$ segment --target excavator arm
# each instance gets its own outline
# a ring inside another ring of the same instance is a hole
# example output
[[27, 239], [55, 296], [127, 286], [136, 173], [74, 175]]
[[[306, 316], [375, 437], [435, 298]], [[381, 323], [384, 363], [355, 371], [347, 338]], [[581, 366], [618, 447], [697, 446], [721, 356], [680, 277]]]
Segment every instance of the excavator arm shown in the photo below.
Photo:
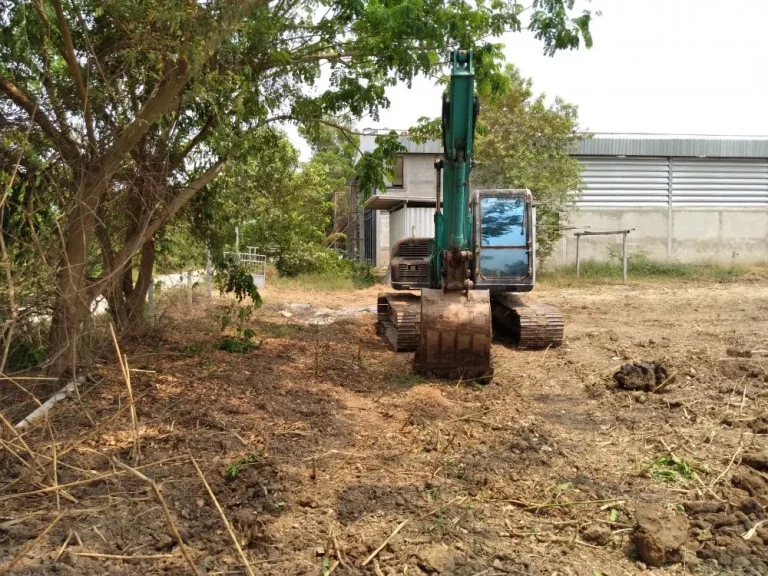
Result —
[[490, 351], [491, 343], [491, 315], [490, 294], [488, 290], [475, 290], [471, 275], [474, 251], [472, 230], [473, 224], [470, 202], [469, 182], [472, 165], [475, 125], [478, 113], [478, 106], [474, 88], [474, 71], [471, 51], [458, 50], [451, 54], [451, 80], [448, 94], [443, 98], [442, 121], [444, 156], [437, 164], [438, 172], [442, 168], [442, 198], [438, 197], [435, 215], [435, 238], [432, 244], [430, 288], [421, 290], [420, 336], [414, 366], [416, 371], [429, 377], [489, 381], [493, 373]]
[[438, 201], [435, 216], [435, 241], [432, 246], [432, 288], [441, 288], [448, 292], [471, 289], [470, 271], [472, 218], [469, 201], [469, 181], [472, 164], [475, 126], [478, 110], [478, 104], [474, 89], [474, 71], [471, 51], [457, 50], [451, 54], [452, 71], [449, 93], [443, 96], [442, 123], [444, 158], [437, 168], [442, 168], [442, 211]]

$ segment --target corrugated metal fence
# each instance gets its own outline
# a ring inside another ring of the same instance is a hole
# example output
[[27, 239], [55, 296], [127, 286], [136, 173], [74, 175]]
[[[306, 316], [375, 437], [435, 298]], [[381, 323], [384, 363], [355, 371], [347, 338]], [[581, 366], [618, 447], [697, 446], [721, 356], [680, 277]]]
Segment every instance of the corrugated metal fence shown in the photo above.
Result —
[[577, 157], [583, 168], [584, 191], [578, 203], [581, 207], [655, 207], [660, 208], [672, 206], [735, 207], [768, 207], [768, 159], [669, 158], [649, 157], [645, 158], [603, 157]]
[[434, 208], [414, 208], [404, 207], [390, 213], [389, 227], [390, 231], [390, 244], [392, 245], [399, 240], [404, 238], [419, 237], [423, 238], [434, 236]]

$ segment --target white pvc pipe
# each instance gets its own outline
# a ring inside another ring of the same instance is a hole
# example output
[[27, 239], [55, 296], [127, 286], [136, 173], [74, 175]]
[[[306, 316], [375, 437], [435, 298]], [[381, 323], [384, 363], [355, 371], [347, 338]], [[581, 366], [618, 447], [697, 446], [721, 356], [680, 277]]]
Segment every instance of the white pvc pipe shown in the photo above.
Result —
[[22, 429], [28, 426], [38, 419], [46, 414], [52, 409], [55, 404], [76, 392], [76, 386], [85, 382], [85, 378], [81, 376], [75, 381], [69, 383], [26, 417], [13, 427], [17, 429]]

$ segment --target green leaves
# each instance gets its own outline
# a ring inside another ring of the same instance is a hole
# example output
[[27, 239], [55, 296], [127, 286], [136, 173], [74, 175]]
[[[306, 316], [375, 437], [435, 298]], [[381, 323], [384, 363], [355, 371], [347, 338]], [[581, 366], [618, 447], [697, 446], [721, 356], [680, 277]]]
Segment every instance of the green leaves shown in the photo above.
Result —
[[644, 463], [645, 467], [653, 478], [659, 479], [669, 483], [679, 482], [691, 479], [697, 476], [697, 471], [704, 471], [700, 466], [687, 460], [680, 458], [673, 454], [663, 454], [650, 459]]
[[[253, 306], [257, 308], [261, 306], [262, 300], [257, 288], [254, 283], [253, 277], [232, 255], [221, 259], [217, 264], [215, 280], [222, 293], [227, 294], [234, 294], [238, 302], [242, 302], [246, 297], [250, 297]], [[240, 321], [247, 319], [240, 317]]]
[[552, 56], [559, 50], [580, 48], [582, 40], [587, 48], [591, 48], [593, 43], [591, 33], [589, 28], [592, 16], [592, 12], [585, 9], [579, 17], [572, 17], [570, 13], [574, 5], [574, 0], [534, 0], [532, 6], [533, 10], [528, 28], [536, 38], [544, 42], [544, 51], [546, 55]]
[[237, 478], [244, 467], [245, 467], [259, 463], [259, 456], [254, 454], [250, 454], [238, 459], [229, 466], [225, 472], [224, 476], [227, 481], [232, 481]]
[[387, 181], [391, 181], [394, 175], [394, 167], [398, 156], [406, 151], [405, 147], [400, 143], [400, 137], [394, 130], [387, 134], [377, 136], [375, 140], [377, 147], [372, 151], [367, 151], [362, 154], [355, 167], [358, 175], [358, 188], [363, 199], [370, 197], [376, 190], [385, 191]]

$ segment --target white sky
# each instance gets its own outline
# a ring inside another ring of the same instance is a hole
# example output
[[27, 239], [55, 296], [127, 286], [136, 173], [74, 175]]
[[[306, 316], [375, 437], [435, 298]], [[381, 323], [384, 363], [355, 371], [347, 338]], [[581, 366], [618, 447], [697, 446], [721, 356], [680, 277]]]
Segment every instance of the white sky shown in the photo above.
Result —
[[[768, 18], [768, 0], [592, 0], [591, 8], [603, 12], [592, 24], [594, 44], [592, 49], [558, 53], [552, 58], [543, 55], [542, 46], [528, 31], [502, 37], [507, 61], [517, 65], [524, 76], [532, 78], [535, 92], [560, 97], [578, 106], [581, 127], [589, 131], [737, 135], [768, 135], [768, 40], [765, 29]], [[408, 129], [422, 116], [436, 117], [439, 113], [440, 90], [432, 80], [421, 78], [414, 81], [412, 90], [403, 85], [389, 89], [390, 109], [381, 111], [379, 123], [363, 118], [358, 127]], [[294, 136], [305, 160], [308, 156], [307, 146]]]

